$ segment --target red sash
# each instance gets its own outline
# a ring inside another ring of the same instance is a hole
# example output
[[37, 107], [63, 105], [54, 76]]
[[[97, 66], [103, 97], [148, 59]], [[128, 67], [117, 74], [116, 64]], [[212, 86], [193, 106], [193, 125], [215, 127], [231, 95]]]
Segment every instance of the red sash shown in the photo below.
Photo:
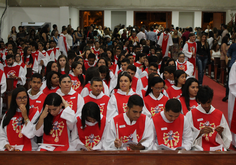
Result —
[[[137, 138], [138, 143], [142, 138], [144, 132], [145, 126], [145, 124], [146, 116], [143, 114], [142, 113], [134, 125], [127, 125], [127, 124], [124, 119], [124, 114], [120, 114], [115, 117], [114, 118], [115, 128], [118, 124], [118, 128], [119, 140], [122, 136], [122, 141], [123, 143], [132, 142], [133, 140], [133, 134], [136, 129]], [[127, 150], [130, 150], [128, 147]]]
[[38, 113], [41, 113], [43, 106], [46, 96], [43, 92], [38, 98], [33, 100], [29, 98], [30, 107], [33, 108], [34, 108], [38, 111], [40, 112]]
[[182, 89], [175, 90], [172, 86], [170, 87], [165, 91], [167, 92], [170, 99], [174, 98], [178, 98], [177, 99], [181, 96], [182, 92]]
[[[49, 134], [50, 135], [43, 134], [43, 143], [48, 144], [54, 144], [65, 145], [62, 147], [57, 147], [53, 150], [56, 151], [67, 151], [69, 147], [69, 141], [67, 127], [66, 120], [61, 118], [61, 114], [63, 111], [62, 112], [57, 115], [58, 116], [53, 117], [53, 126]], [[46, 151], [43, 149], [39, 150], [42, 151]]]
[[[4, 71], [5, 73], [7, 78], [11, 77], [9, 76], [14, 76], [19, 77], [19, 73], [20, 69], [21, 66], [19, 65], [15, 65], [17, 66], [11, 67], [6, 66], [4, 67]], [[14, 79], [13, 86], [15, 89], [18, 81], [17, 79], [16, 79]]]
[[138, 78], [137, 77], [133, 77], [132, 82], [131, 88], [132, 88], [135, 93], [137, 88]]
[[[10, 145], [24, 145], [23, 150], [24, 151], [32, 151], [31, 140], [32, 139], [29, 139], [21, 133], [22, 128], [23, 130], [23, 126], [22, 122], [23, 118], [21, 112], [16, 112], [14, 116], [12, 118], [7, 126], [6, 130], [7, 134], [7, 137]], [[37, 111], [36, 109], [32, 108], [31, 108], [28, 116], [30, 121], [33, 117]]]
[[64, 35], [60, 35], [63, 37], [63, 42], [65, 47], [66, 53], [68, 51], [67, 48], [68, 50], [67, 46], [66, 37]]
[[75, 114], [77, 111], [77, 107], [78, 93], [76, 92], [72, 95], [64, 95], [63, 97], [65, 100], [69, 105], [69, 106], [73, 111], [74, 109]]
[[116, 98], [117, 105], [118, 109], [118, 113], [121, 114], [125, 113], [127, 109], [127, 106], [128, 100], [130, 96], [131, 95], [122, 95], [118, 93], [115, 93], [114, 95]]
[[194, 66], [194, 70], [193, 75], [195, 73], [196, 63], [196, 50], [197, 52], [196, 47], [197, 49], [196, 45], [197, 46], [196, 42], [192, 43], [188, 43], [190, 42], [186, 43], [188, 44], [188, 51], [190, 52], [194, 52], [195, 54], [195, 56], [193, 56], [187, 60], [189, 60], [189, 62], [191, 62]]
[[177, 62], [177, 70], [182, 70], [186, 72], [187, 70], [187, 61], [186, 61], [182, 64], [180, 64], [177, 60], [176, 64]]
[[179, 116], [176, 120], [171, 123], [166, 123], [163, 119], [160, 113], [157, 113], [153, 118], [153, 120], [157, 136], [158, 142], [159, 145], [163, 144], [170, 148], [174, 148], [181, 147], [182, 145], [182, 139], [184, 127], [184, 117], [181, 113]]
[[148, 95], [143, 99], [145, 104], [145, 105], [148, 110], [152, 115], [153, 116], [158, 113], [164, 110], [165, 105], [168, 100], [168, 97], [167, 97], [163, 95], [163, 97], [159, 100], [153, 100], [150, 95]]
[[208, 126], [212, 128], [213, 130], [214, 131], [209, 134], [204, 134], [202, 137], [202, 147], [204, 150], [205, 151], [210, 151], [210, 147], [215, 147], [221, 145], [217, 143], [215, 139], [216, 139], [217, 132], [213, 129], [220, 125], [221, 119], [222, 119], [222, 115], [223, 113], [219, 110], [215, 109], [211, 114], [205, 114], [196, 109], [192, 109], [194, 110], [191, 110], [192, 114], [193, 122], [194, 127], [198, 129], [199, 130], [203, 129], [206, 126]]
[[105, 94], [102, 98], [98, 99], [95, 99], [91, 97], [89, 95], [85, 97], [84, 98], [84, 103], [86, 104], [88, 102], [94, 102], [99, 106], [100, 110], [100, 114], [103, 114], [101, 115], [106, 116], [107, 112], [107, 108], [108, 102], [110, 98], [111, 97], [109, 97], [106, 95]]
[[163, 33], [162, 47], [162, 55], [164, 56], [165, 55], [168, 42], [169, 36], [168, 34]]
[[51, 93], [56, 93], [56, 92], [59, 88], [59, 86], [58, 86], [54, 89], [48, 89], [47, 85], [43, 91], [44, 94], [47, 95]]
[[[70, 74], [69, 75], [71, 78], [72, 83], [72, 87], [76, 92], [81, 93], [81, 92], [83, 88], [83, 87], [78, 77], [74, 76]], [[84, 78], [85, 78], [85, 77], [83, 74]]]
[[141, 81], [144, 89], [148, 84], [148, 78], [145, 76], [141, 78]]
[[[185, 99], [182, 95], [179, 99], [181, 103], [183, 112], [184, 116], [185, 115], [189, 112], [186, 106], [186, 104]], [[195, 100], [189, 100], [189, 102], [190, 110], [195, 109], [198, 105], [197, 101]]]
[[98, 124], [98, 123], [93, 126], [85, 125], [87, 126], [83, 129], [82, 130], [82, 125], [80, 117], [77, 117], [77, 127], [79, 138], [84, 145], [92, 148], [97, 145], [101, 140], [102, 136], [104, 132], [104, 130], [106, 123], [106, 119], [103, 115], [103, 119], [102, 117], [101, 122], [100, 130]]

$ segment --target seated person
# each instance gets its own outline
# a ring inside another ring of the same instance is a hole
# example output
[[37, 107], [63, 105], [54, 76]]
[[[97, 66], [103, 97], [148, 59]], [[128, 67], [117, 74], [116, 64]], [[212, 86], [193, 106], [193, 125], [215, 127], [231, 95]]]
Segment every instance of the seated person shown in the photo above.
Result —
[[77, 122], [73, 129], [71, 134], [72, 138], [71, 142], [73, 147], [74, 146], [76, 150], [80, 150], [80, 147], [77, 146], [79, 143], [81, 146], [82, 149], [84, 145], [87, 149], [87, 150], [102, 149], [102, 144], [104, 140], [105, 132], [105, 131], [107, 127], [107, 122], [106, 117], [101, 114], [100, 113], [100, 109], [98, 105], [96, 103], [92, 102], [87, 102], [83, 107], [81, 116], [77, 116]]
[[[183, 147], [183, 149], [188, 150], [190, 150], [192, 145], [193, 140], [192, 137], [191, 128], [187, 119], [182, 113], [181, 115], [181, 105], [178, 99], [171, 99], [166, 102], [166, 103], [164, 111], [161, 112], [157, 114], [153, 117], [153, 121], [155, 130], [154, 129], [155, 135], [154, 134], [155, 139], [154, 142], [159, 145], [163, 144], [164, 145], [172, 149], [178, 149], [179, 147]], [[158, 146], [154, 146], [154, 149], [158, 149]]]
[[[104, 149], [107, 150], [148, 150], [152, 149], [153, 139], [153, 124], [151, 119], [142, 113], [142, 109], [144, 105], [143, 101], [141, 97], [137, 95], [132, 95], [129, 99], [127, 105], [127, 109], [126, 113], [122, 113], [113, 118], [110, 122], [105, 139], [103, 145]], [[127, 142], [135, 142], [138, 144], [131, 144], [126, 146], [125, 143]]]
[[223, 114], [220, 110], [216, 109], [211, 105], [213, 97], [213, 90], [207, 86], [202, 86], [204, 87], [200, 87], [196, 98], [200, 105], [188, 112], [186, 116], [190, 123], [193, 134], [193, 141], [194, 139], [193, 148], [194, 150], [213, 151], [224, 151], [229, 148], [232, 140], [232, 136], [229, 127], [225, 118]]

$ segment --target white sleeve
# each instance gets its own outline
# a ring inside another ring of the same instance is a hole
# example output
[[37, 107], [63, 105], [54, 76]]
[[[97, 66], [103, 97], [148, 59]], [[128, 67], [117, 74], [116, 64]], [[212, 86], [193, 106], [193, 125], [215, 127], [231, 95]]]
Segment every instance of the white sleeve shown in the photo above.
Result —
[[1, 94], [3, 94], [6, 90], [7, 86], [5, 73], [3, 72], [1, 80]]
[[4, 151], [5, 149], [5, 145], [8, 144], [9, 144], [8, 137], [7, 139], [6, 127], [2, 128], [4, 117], [5, 119], [5, 115], [4, 115], [1, 122], [0, 131], [0, 151]]
[[150, 119], [152, 116], [152, 115], [148, 110], [145, 104], [144, 105], [144, 106], [142, 110], [142, 113], [149, 117]]
[[167, 34], [169, 35], [168, 44], [170, 46], [174, 45], [173, 44], [173, 42], [171, 34]]
[[194, 67], [192, 63], [188, 61], [187, 62], [187, 68], [186, 73], [187, 75], [192, 76], [193, 75]]
[[148, 78], [148, 73], [145, 71], [144, 71], [140, 74], [140, 78], [147, 76]]
[[20, 66], [19, 74], [19, 78], [20, 76], [21, 80], [18, 80], [18, 84], [23, 85], [25, 85], [26, 81], [26, 78], [24, 69], [21, 67]]
[[58, 43], [59, 51], [63, 52], [64, 55], [68, 54], [67, 53], [65, 48], [64, 43], [63, 37], [59, 37]]
[[44, 133], [44, 122], [42, 125], [37, 131], [36, 128], [37, 122], [33, 130], [33, 132], [37, 137], [41, 137]]
[[193, 142], [193, 138], [191, 128], [187, 118], [184, 116], [184, 127], [182, 141], [182, 148], [183, 146], [186, 150], [190, 150]]
[[72, 110], [69, 106], [65, 108], [62, 113], [60, 117], [66, 120], [68, 128], [70, 129], [68, 130], [72, 130], [75, 122], [76, 122], [77, 119], [76, 118], [74, 110]]
[[35, 73], [39, 73], [38, 72], [39, 68], [38, 70], [39, 67], [38, 60], [35, 58], [32, 70], [34, 74]]
[[81, 141], [79, 137], [78, 132], [77, 124], [75, 124], [72, 130], [71, 135], [71, 139], [70, 146], [72, 146], [73, 150], [76, 151], [76, 148], [78, 144], [84, 145]]
[[58, 58], [61, 54], [60, 50], [56, 50], [56, 60], [58, 60]]
[[[220, 123], [220, 127], [221, 125], [224, 129], [222, 133], [224, 147], [227, 149], [229, 148], [232, 141], [232, 137], [231, 132], [228, 125], [226, 120], [223, 114], [222, 115], [221, 121]], [[221, 139], [222, 139], [220, 136], [216, 136], [216, 143], [217, 141], [220, 145], [221, 143]]]
[[87, 96], [88, 94], [89, 96], [89, 92], [88, 88], [83, 88], [81, 92], [81, 95], [83, 98]]
[[108, 128], [105, 133], [105, 139], [103, 143], [103, 148], [106, 150], [124, 150], [124, 148], [122, 147], [118, 149], [115, 146], [114, 142], [117, 137], [116, 130], [114, 122], [114, 119], [113, 119], [109, 122], [108, 127]]
[[154, 135], [153, 130], [154, 125], [152, 119], [150, 119], [150, 118], [146, 116], [145, 125], [144, 133], [143, 134], [142, 139], [146, 139], [142, 144], [144, 147], [145, 145], [145, 150], [152, 150], [153, 146]]
[[158, 41], [158, 45], [162, 46], [163, 36], [163, 32], [160, 36], [159, 40]]
[[106, 124], [104, 129], [103, 134], [99, 143], [97, 143], [99, 144], [95, 146], [94, 145], [93, 150], [98, 150], [99, 149], [104, 150], [103, 145], [103, 144], [105, 140], [106, 135], [106, 131], [108, 128], [109, 124], [107, 120], [106, 119]]
[[84, 101], [83, 97], [79, 94], [78, 93], [77, 106], [77, 110], [75, 116], [81, 116], [82, 112], [82, 109], [84, 105]]
[[110, 71], [110, 77], [111, 77], [110, 81], [109, 94], [110, 97], [110, 93], [112, 92], [112, 89], [113, 91], [116, 86], [117, 82], [117, 77], [113, 74], [114, 73]]
[[143, 88], [143, 86], [140, 78], [138, 78], [136, 90], [136, 93], [141, 96], [142, 96], [142, 92], [141, 91]]
[[189, 52], [188, 49], [188, 44], [186, 42], [185, 44], [182, 51], [185, 55], [187, 58], [191, 58], [192, 56], [192, 52]]
[[107, 109], [107, 116], [106, 117], [109, 122], [114, 117], [118, 115], [118, 110], [117, 103], [115, 95], [112, 95], [108, 102]]
[[35, 126], [35, 124], [34, 124], [36, 120], [37, 120], [39, 116], [39, 112], [37, 111], [31, 121], [28, 122], [26, 126], [24, 125], [21, 131], [21, 133], [27, 137], [29, 139], [33, 138], [35, 135], [33, 131]]
[[49, 61], [55, 61], [55, 58], [54, 51], [52, 50], [49, 56]]
[[110, 93], [108, 87], [104, 81], [103, 80], [103, 84], [104, 94], [108, 96], [110, 95]]

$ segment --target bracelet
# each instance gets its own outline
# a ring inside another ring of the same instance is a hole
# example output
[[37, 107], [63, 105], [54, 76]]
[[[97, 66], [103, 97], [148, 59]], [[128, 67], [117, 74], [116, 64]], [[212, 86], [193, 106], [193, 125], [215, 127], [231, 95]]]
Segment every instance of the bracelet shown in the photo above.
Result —
[[25, 124], [27, 124], [30, 120], [28, 118], [26, 121], [25, 119]]

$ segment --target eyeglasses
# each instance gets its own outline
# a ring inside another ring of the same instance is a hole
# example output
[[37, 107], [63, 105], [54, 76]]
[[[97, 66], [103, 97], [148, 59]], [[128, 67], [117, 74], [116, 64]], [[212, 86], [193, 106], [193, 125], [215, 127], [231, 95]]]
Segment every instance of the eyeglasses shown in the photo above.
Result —
[[157, 90], [161, 91], [165, 88], [162, 88], [152, 87]]
[[27, 100], [28, 97], [26, 96], [22, 97], [17, 97], [16, 99], [19, 101], [23, 101]]

